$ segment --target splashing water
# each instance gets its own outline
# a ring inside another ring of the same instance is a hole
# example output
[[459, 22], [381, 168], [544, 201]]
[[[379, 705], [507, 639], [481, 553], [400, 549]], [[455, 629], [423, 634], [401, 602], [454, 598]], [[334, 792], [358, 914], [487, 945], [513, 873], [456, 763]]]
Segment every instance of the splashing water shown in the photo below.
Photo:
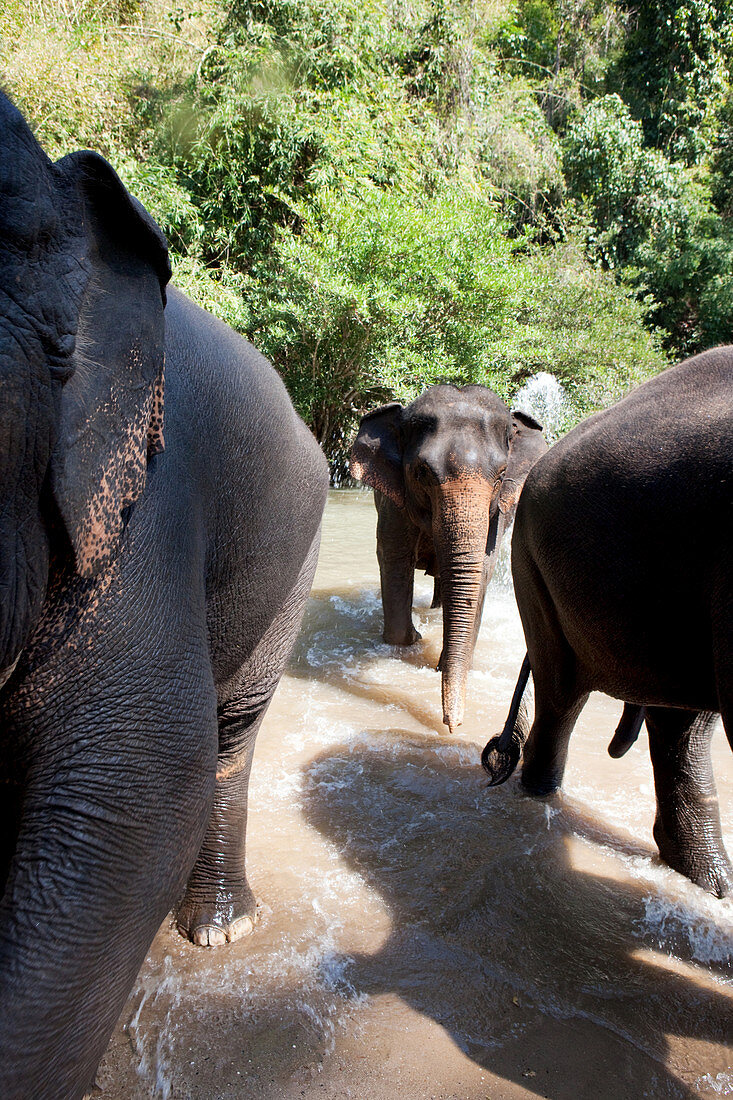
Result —
[[555, 442], [570, 426], [573, 411], [572, 406], [563, 387], [551, 373], [539, 372], [528, 380], [515, 397], [513, 407], [530, 415], [543, 425], [545, 437], [549, 443]]
[[[478, 760], [483, 743], [503, 726], [525, 645], [511, 589], [491, 583], [470, 679], [465, 720], [458, 736], [444, 732], [437, 665], [442, 643], [442, 615], [431, 604], [431, 579], [416, 576], [415, 621], [423, 639], [410, 648], [383, 643], [373, 503], [361, 490], [330, 493], [318, 572], [299, 640], [258, 739], [252, 777], [248, 837], [249, 874], [263, 908], [253, 936], [221, 949], [194, 948], [164, 924], [144, 965], [99, 1074], [105, 1100], [408, 1100], [434, 1096], [445, 1100], [524, 1099], [529, 1095], [627, 1100], [733, 1096], [730, 1019], [733, 1011], [733, 901], [713, 899], [658, 861], [652, 838], [655, 806], [650, 757], [641, 740], [624, 758], [611, 761], [605, 750], [621, 705], [598, 695], [589, 699], [572, 737], [564, 789], [549, 802], [522, 796], [517, 778], [489, 792]], [[733, 759], [721, 728], [713, 738], [713, 759], [728, 848], [733, 851]]]

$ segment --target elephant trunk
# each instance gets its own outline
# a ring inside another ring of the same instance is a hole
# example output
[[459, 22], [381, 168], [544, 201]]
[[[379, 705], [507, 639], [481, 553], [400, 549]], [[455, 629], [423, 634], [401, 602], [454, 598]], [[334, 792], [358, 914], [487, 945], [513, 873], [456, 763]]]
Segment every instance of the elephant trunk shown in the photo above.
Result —
[[441, 659], [443, 719], [451, 733], [463, 722], [466, 686], [476, 635], [477, 617], [480, 611], [491, 498], [491, 490], [484, 479], [463, 477], [446, 481], [441, 485], [439, 498], [433, 514], [433, 533], [438, 561], [443, 609], [443, 650]]

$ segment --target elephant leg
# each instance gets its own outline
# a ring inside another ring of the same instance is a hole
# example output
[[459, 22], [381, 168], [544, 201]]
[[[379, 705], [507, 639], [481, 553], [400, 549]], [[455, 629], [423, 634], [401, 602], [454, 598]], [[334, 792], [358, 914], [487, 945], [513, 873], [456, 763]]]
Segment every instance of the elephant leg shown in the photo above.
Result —
[[[67, 713], [61, 736], [58, 726], [41, 727], [31, 776], [25, 789], [19, 834], [0, 911], [0, 1094], [5, 1098], [42, 1097], [46, 1100], [73, 1100], [91, 1089], [96, 1068], [156, 930], [179, 894], [200, 845], [213, 794], [216, 743], [214, 683], [197, 677], [180, 685], [175, 705], [169, 706], [164, 692], [171, 681], [154, 667], [138, 695], [126, 683], [125, 708], [120, 708], [120, 685], [89, 703], [88, 682], [76, 676], [79, 717]], [[179, 667], [194, 648], [177, 653]], [[98, 721], [95, 729], [89, 722], [95, 710]]]
[[388, 498], [380, 496], [378, 503], [377, 554], [380, 571], [381, 589], [384, 619], [383, 640], [392, 645], [411, 645], [422, 637], [414, 627], [412, 616], [413, 592], [417, 545], [419, 532], [402, 511]]
[[570, 737], [578, 717], [588, 697], [587, 693], [568, 698], [564, 703], [549, 705], [535, 680], [536, 700], [535, 717], [524, 749], [521, 782], [525, 790], [534, 795], [545, 796], [554, 792], [561, 786], [566, 764]]
[[239, 745], [233, 772], [227, 775], [227, 763], [220, 754], [213, 807], [205, 837], [187, 884], [185, 896], [177, 911], [177, 926], [180, 933], [200, 946], [214, 946], [239, 939], [253, 931], [256, 915], [256, 901], [247, 879], [245, 862], [249, 780], [257, 733], [267, 707], [267, 702], [256, 716], [232, 715], [232, 707], [219, 710], [220, 731], [223, 723], [227, 723], [227, 734]]
[[657, 803], [654, 837], [663, 860], [702, 888], [719, 897], [727, 896], [733, 886], [733, 868], [723, 845], [717, 797], [710, 758], [710, 742], [717, 715], [709, 712], [693, 712], [669, 708], [649, 707], [646, 716]]
[[547, 795], [557, 790], [561, 785], [566, 765], [569, 740], [578, 717], [588, 697], [588, 686], [579, 668], [577, 659], [562, 631], [553, 602], [536, 567], [523, 552], [523, 546], [521, 542], [512, 546], [512, 567], [516, 595], [527, 641], [529, 662], [533, 677], [535, 694], [535, 717], [523, 750], [522, 785], [530, 794]]
[[214, 804], [205, 837], [177, 913], [177, 926], [180, 933], [199, 945], [214, 946], [238, 940], [252, 931], [256, 917], [256, 901], [246, 875], [246, 836], [249, 780], [257, 733], [285, 668], [297, 636], [315, 572], [320, 535], [319, 531], [294, 588], [251, 656], [227, 682], [219, 687], [220, 702], [218, 706], [219, 748]]

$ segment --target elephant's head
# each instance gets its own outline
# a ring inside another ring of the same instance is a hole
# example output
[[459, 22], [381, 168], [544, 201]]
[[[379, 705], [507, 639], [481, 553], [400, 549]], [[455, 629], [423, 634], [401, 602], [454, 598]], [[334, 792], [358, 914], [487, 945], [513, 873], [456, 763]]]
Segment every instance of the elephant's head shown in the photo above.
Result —
[[148, 450], [161, 450], [165, 287], [170, 274], [165, 239], [142, 207], [129, 195], [108, 163], [96, 154], [79, 151], [52, 164], [17, 110], [0, 92], [0, 410], [3, 443], [0, 452], [0, 685], [8, 676], [38, 621], [47, 585], [51, 545], [58, 530], [59, 546], [73, 552], [75, 567], [83, 577], [92, 577], [111, 561], [122, 531], [122, 511], [137, 499], [145, 483]]
[[432, 386], [407, 408], [392, 403], [364, 417], [352, 451], [352, 475], [387, 496], [406, 512], [412, 522], [432, 538], [437, 560], [444, 613], [443, 624], [442, 689], [444, 720], [451, 730], [462, 723], [467, 678], [470, 667], [484, 588], [490, 577], [502, 532], [510, 524], [528, 471], [546, 448], [541, 426], [523, 412], [511, 412], [495, 394], [483, 386]]

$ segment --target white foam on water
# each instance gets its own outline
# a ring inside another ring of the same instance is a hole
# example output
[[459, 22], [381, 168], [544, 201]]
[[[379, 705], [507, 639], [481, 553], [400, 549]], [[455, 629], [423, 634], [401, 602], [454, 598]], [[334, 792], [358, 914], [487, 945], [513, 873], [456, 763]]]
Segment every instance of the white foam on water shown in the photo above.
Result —
[[[587, 747], [569, 768], [564, 791], [595, 824], [587, 836], [572, 834], [584, 846], [582, 871], [574, 872], [561, 857], [568, 828], [562, 805], [521, 798], [516, 776], [498, 793], [487, 794], [476, 740], [444, 739], [425, 724], [433, 708], [440, 719], [440, 678], [414, 647], [409, 653], [381, 641], [381, 602], [377, 583], [348, 590], [339, 583], [313, 598], [297, 667], [285, 676], [271, 711], [284, 704], [272, 733], [265, 728], [252, 774], [251, 812], [257, 817], [257, 852], [284, 872], [281, 890], [292, 904], [284, 917], [276, 888], [261, 917], [263, 949], [252, 939], [252, 956], [235, 952], [221, 967], [180, 976], [175, 952], [160, 965], [142, 967], [129, 1026], [140, 1074], [152, 1096], [174, 1097], [186, 1051], [177, 1020], [182, 1003], [200, 1005], [201, 1020], [217, 1010], [217, 997], [241, 1005], [242, 1018], [280, 1006], [308, 1024], [306, 1031], [325, 1054], [333, 1050], [340, 1030], [359, 1028], [359, 1009], [370, 1001], [352, 980], [364, 928], [389, 935], [391, 888], [406, 906], [396, 931], [419, 956], [421, 906], [453, 902], [434, 889], [446, 865], [469, 900], [462, 919], [470, 920], [470, 904], [501, 915], [502, 899], [480, 865], [453, 865], [468, 834], [497, 840], [487, 850], [508, 903], [529, 884], [511, 876], [531, 873], [529, 894], [542, 899], [542, 914], [558, 923], [558, 945], [566, 942], [575, 896], [598, 855], [604, 883], [610, 868], [631, 918], [610, 925], [628, 948], [647, 947], [711, 968], [712, 980], [726, 985], [733, 941], [733, 903], [710, 898], [650, 855], [654, 799], [646, 749], [626, 761], [628, 781], [605, 782], [616, 764], [605, 755], [615, 722], [610, 707], [606, 738], [604, 711], [589, 709], [599, 747], [595, 758]], [[432, 958], [436, 972], [463, 976], [468, 965], [476, 967], [474, 1002], [479, 1003], [488, 977], [530, 995], [543, 1010], [563, 1018], [582, 1016], [634, 1043], [634, 1024], [623, 996], [611, 998], [590, 949], [587, 971], [551, 972], [539, 983], [529, 962], [514, 953], [460, 957], [459, 946], [436, 925]], [[495, 581], [488, 592], [474, 670], [468, 680], [472, 722], [481, 725], [508, 706], [525, 646], [512, 592]], [[434, 654], [441, 635], [442, 612], [429, 610], [433, 580], [418, 577], [416, 618], [426, 653]], [[455, 1013], [454, 1031], [477, 1046], [487, 1045], [482, 1023], [447, 993], [439, 1012]], [[695, 1086], [700, 1094], [733, 1095], [733, 1077], [718, 1060]], [[309, 805], [331, 807], [342, 828], [340, 845], [304, 815]], [[526, 951], [542, 952], [547, 941], [528, 922]], [[354, 870], [349, 856], [363, 844], [370, 873]], [[423, 967], [415, 976], [416, 987], [431, 980]], [[557, 861], [561, 875], [554, 877], [548, 859]], [[620, 847], [603, 840], [619, 834]], [[510, 1027], [503, 1017], [489, 1027]]]
[[697, 1080], [695, 1086], [698, 1092], [705, 1092], [723, 1096], [733, 1095], [733, 1073], [706, 1074]]
[[356, 598], [348, 600], [338, 595], [330, 595], [329, 600], [330, 604], [341, 614], [360, 623], [366, 623], [381, 611], [381, 600], [376, 592], [370, 589], [362, 589]]
[[[162, 975], [147, 970], [145, 965], [139, 976], [133, 996], [140, 996], [140, 1003], [127, 1028], [133, 1047], [138, 1059], [137, 1074], [152, 1089], [152, 1095], [167, 1100], [171, 1097], [173, 1088], [172, 1051], [177, 1011], [189, 991], [177, 972], [170, 956], [163, 958]], [[166, 1006], [162, 1021], [150, 1031], [145, 1028], [144, 1015], [146, 1009], [154, 1011], [158, 1003]]]
[[[717, 963], [726, 966], [729, 971], [728, 981], [733, 984], [733, 902], [714, 898], [689, 884], [681, 886], [678, 874], [661, 866], [657, 869], [663, 873], [657, 877], [666, 879], [678, 889], [684, 889], [690, 896], [686, 898], [674, 898], [657, 892], [644, 897], [645, 912], [641, 929], [655, 938], [660, 946], [682, 940], [688, 945], [692, 958], [703, 964]], [[644, 877], [656, 877], [651, 867]]]

